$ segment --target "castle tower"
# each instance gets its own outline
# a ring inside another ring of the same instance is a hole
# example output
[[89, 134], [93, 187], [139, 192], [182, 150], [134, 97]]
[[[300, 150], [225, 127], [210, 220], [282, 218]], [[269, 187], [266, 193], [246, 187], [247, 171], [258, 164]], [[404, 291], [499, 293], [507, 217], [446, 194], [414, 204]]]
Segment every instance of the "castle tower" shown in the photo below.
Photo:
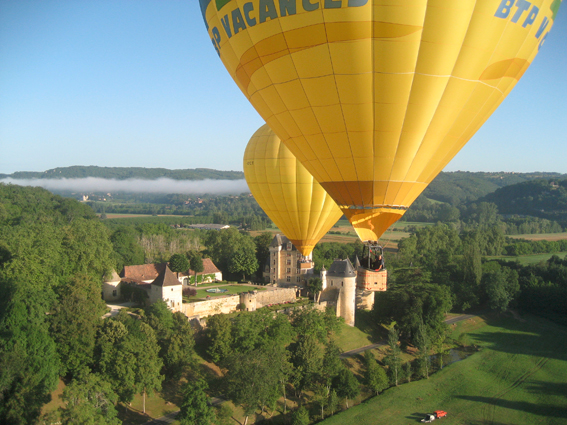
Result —
[[336, 313], [338, 317], [343, 317], [349, 326], [354, 326], [355, 321], [356, 281], [356, 272], [350, 260], [335, 260], [326, 273], [327, 288], [337, 288], [339, 292], [337, 300]]
[[270, 254], [269, 267], [266, 271], [265, 276], [267, 282], [281, 286], [301, 286], [305, 287], [308, 280], [313, 277], [314, 265], [311, 254], [306, 257], [301, 254], [287, 237], [283, 235], [276, 234], [270, 245], [269, 250]]

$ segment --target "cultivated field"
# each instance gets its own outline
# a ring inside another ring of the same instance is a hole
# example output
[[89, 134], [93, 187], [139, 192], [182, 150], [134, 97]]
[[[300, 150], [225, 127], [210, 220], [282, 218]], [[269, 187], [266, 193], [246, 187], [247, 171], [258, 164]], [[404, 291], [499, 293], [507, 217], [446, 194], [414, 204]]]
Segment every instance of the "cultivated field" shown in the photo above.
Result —
[[511, 238], [531, 240], [544, 240], [555, 241], [567, 239], [567, 232], [560, 233], [556, 233], [534, 234], [528, 234], [514, 235], [510, 235]]
[[567, 256], [567, 252], [557, 252], [555, 253], [537, 254], [533, 254], [521, 256], [503, 256], [487, 257], [487, 259], [500, 259], [508, 261], [516, 261], [523, 265], [536, 264], [542, 261], [546, 261], [554, 255], [555, 255], [563, 259]]

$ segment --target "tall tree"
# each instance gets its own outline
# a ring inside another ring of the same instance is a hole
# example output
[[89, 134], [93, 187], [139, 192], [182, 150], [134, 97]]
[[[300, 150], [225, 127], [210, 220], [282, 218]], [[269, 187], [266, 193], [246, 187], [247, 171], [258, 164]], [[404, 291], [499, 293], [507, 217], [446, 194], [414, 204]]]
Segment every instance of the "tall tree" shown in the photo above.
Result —
[[194, 250], [191, 250], [186, 253], [187, 258], [189, 259], [189, 264], [190, 268], [194, 273], [194, 283], [196, 287], [198, 284], [198, 273], [204, 272], [204, 267], [203, 260], [200, 253]]
[[268, 232], [264, 232], [254, 238], [254, 241], [256, 249], [256, 255], [258, 262], [259, 267], [258, 270], [258, 278], [262, 277], [261, 275], [263, 271], [264, 267], [270, 259], [270, 255], [269, 248], [271, 243], [273, 239], [273, 235]]
[[309, 425], [309, 413], [307, 410], [304, 406], [300, 406], [293, 414], [292, 419], [292, 425]]
[[161, 372], [164, 363], [159, 356], [159, 348], [155, 334], [150, 326], [121, 312], [117, 317], [118, 320], [107, 320], [101, 330], [99, 345], [100, 358], [98, 363], [102, 373], [112, 384], [121, 401], [126, 402], [131, 401], [136, 393], [143, 395], [143, 409], [145, 413], [145, 396], [161, 388], [162, 377]]
[[169, 260], [169, 267], [171, 271], [177, 273], [177, 276], [179, 276], [179, 273], [184, 273], [188, 271], [190, 267], [190, 263], [187, 257], [182, 254], [176, 253], [171, 256]]
[[388, 378], [384, 369], [377, 362], [374, 356], [370, 350], [366, 350], [364, 355], [366, 372], [365, 375], [365, 385], [378, 395], [379, 393], [388, 388]]
[[389, 351], [387, 355], [384, 359], [385, 362], [388, 366], [388, 370], [392, 381], [394, 385], [398, 386], [399, 380], [399, 376], [401, 369], [401, 349], [399, 346], [399, 339], [397, 330], [393, 326], [388, 333], [388, 343]]
[[56, 352], [56, 345], [49, 333], [49, 327], [46, 321], [46, 310], [43, 305], [48, 294], [22, 282], [18, 282], [18, 288], [7, 291], [8, 282], [0, 280], [0, 327], [1, 331], [0, 348], [0, 423], [7, 424], [22, 425], [34, 422], [39, 415], [41, 407], [49, 400], [49, 394], [56, 388], [59, 369], [59, 358]]
[[173, 328], [169, 338], [165, 343], [163, 349], [160, 349], [160, 355], [163, 359], [166, 376], [170, 378], [180, 378], [185, 369], [189, 368], [195, 360], [195, 354], [194, 347], [195, 343], [193, 330], [188, 320], [187, 316], [180, 312], [176, 312], [173, 316]]
[[322, 279], [318, 277], [314, 277], [314, 278], [309, 279], [307, 286], [308, 289], [313, 295], [315, 303], [319, 301], [319, 294], [321, 293], [323, 285]]
[[356, 398], [360, 391], [360, 386], [358, 381], [352, 372], [348, 368], [343, 368], [336, 377], [334, 386], [336, 390], [338, 396], [345, 399], [347, 410], [349, 406], [347, 400]]
[[246, 275], [252, 275], [258, 268], [258, 263], [255, 254], [255, 247], [248, 239], [244, 239], [240, 249], [231, 256], [229, 262], [229, 271], [236, 274], [241, 273], [243, 282], [246, 280]]
[[78, 275], [73, 277], [69, 283], [59, 288], [59, 299], [50, 317], [52, 334], [57, 344], [57, 348], [60, 355], [65, 361], [61, 363], [60, 375], [65, 376], [76, 377], [89, 372], [94, 359], [94, 351], [97, 330], [102, 323], [101, 315], [105, 312], [106, 306], [100, 298], [100, 284], [88, 275]]
[[280, 396], [280, 374], [281, 368], [275, 367], [273, 363], [278, 360], [279, 354], [283, 354], [283, 347], [278, 347], [270, 344], [255, 352], [253, 357], [247, 353], [235, 353], [228, 358], [226, 363], [228, 371], [225, 377], [225, 386], [227, 394], [235, 404], [241, 405], [244, 411], [245, 417], [244, 425], [248, 424], [248, 416], [259, 408], [263, 412], [267, 406], [271, 406]]
[[198, 379], [194, 381], [186, 383], [182, 390], [182, 400], [178, 417], [180, 421], [181, 425], [211, 425], [215, 419], [215, 415], [213, 409], [210, 405], [206, 391], [208, 387], [206, 382], [202, 379]]
[[518, 276], [517, 272], [507, 267], [503, 267], [495, 262], [487, 262], [484, 266], [485, 273], [483, 277], [483, 283], [488, 300], [488, 304], [490, 308], [495, 310], [506, 311], [510, 303], [520, 291]]
[[215, 363], [221, 362], [231, 354], [232, 337], [231, 332], [232, 324], [226, 315], [220, 314], [207, 318], [207, 323], [206, 336], [208, 341], [207, 348], [207, 353]]
[[118, 425], [122, 423], [117, 417], [117, 412], [115, 406], [118, 398], [112, 389], [111, 384], [107, 382], [99, 376], [94, 374], [89, 374], [78, 380], [73, 380], [65, 389], [63, 393], [63, 401], [67, 403], [61, 409], [61, 420], [63, 425]]

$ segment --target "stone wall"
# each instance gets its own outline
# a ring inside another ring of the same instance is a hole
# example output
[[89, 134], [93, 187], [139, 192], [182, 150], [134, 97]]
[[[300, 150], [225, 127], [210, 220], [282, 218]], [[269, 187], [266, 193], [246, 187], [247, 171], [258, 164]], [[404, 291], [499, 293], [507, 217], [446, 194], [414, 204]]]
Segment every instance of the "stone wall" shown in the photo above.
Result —
[[252, 311], [270, 304], [279, 304], [296, 300], [296, 289], [292, 288], [275, 288], [272, 290], [243, 292], [239, 295], [230, 295], [223, 297], [216, 297], [210, 300], [191, 303], [183, 303], [181, 311], [190, 318], [201, 318], [221, 313], [224, 314], [235, 312], [240, 304], [243, 303], [247, 311]]
[[271, 304], [279, 304], [291, 301], [295, 301], [296, 299], [297, 290], [294, 288], [274, 288], [274, 290], [257, 291], [256, 296], [256, 303], [257, 309]]
[[191, 303], [183, 303], [181, 311], [190, 318], [197, 317], [205, 317], [221, 313], [226, 314], [231, 313], [236, 311], [237, 307], [240, 303], [240, 295], [230, 295], [225, 297], [217, 297], [211, 300]]

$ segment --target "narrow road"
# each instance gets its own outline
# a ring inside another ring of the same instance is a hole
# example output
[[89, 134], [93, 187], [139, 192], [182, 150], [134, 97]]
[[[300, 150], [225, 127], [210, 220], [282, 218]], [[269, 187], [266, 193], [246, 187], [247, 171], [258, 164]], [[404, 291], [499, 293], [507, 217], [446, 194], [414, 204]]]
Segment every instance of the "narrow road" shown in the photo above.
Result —
[[465, 314], [465, 315], [458, 316], [450, 318], [445, 320], [445, 323], [449, 325], [461, 321], [470, 319], [476, 317], [476, 315]]
[[179, 411], [177, 411], [168, 414], [159, 418], [151, 420], [145, 423], [144, 425], [157, 425], [170, 424], [174, 422], [177, 415], [178, 415]]
[[[383, 340], [377, 343], [358, 348], [345, 352], [340, 355], [341, 358], [347, 358], [363, 352], [367, 350], [374, 349], [387, 345], [387, 341]], [[477, 316], [473, 315], [465, 314], [467, 315], [462, 315], [453, 317], [445, 320], [445, 323], [449, 325], [453, 324], [457, 322], [470, 319]]]
[[366, 346], [360, 347], [340, 354], [340, 358], [346, 358], [351, 357], [367, 350], [374, 349], [387, 345], [387, 342], [384, 340], [377, 343]]

